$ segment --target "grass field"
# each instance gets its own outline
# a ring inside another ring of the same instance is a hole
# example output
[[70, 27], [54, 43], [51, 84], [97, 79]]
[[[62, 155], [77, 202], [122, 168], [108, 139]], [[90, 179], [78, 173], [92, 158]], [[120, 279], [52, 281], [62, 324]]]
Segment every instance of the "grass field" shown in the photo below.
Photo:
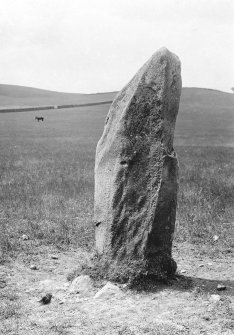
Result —
[[[207, 334], [230, 334], [233, 329], [231, 303], [233, 282], [232, 277], [231, 254], [233, 250], [234, 196], [234, 132], [233, 95], [216, 91], [197, 89], [184, 89], [175, 132], [175, 146], [180, 164], [180, 184], [173, 254], [178, 266], [178, 274], [183, 268], [186, 273], [171, 288], [135, 295], [128, 299], [120, 300], [119, 306], [111, 298], [109, 302], [87, 299], [83, 303], [76, 295], [60, 304], [60, 297], [57, 285], [66, 284], [65, 297], [69, 292], [68, 281], [79, 275], [82, 264], [89, 264], [93, 249], [94, 245], [93, 206], [95, 148], [103, 130], [104, 122], [109, 106], [107, 105], [36, 112], [0, 113], [0, 321], [0, 334], [70, 334], [72, 326], [80, 334], [111, 334], [117, 325], [121, 329], [118, 334], [131, 334], [127, 324], [132, 324], [138, 328], [133, 334], [157, 334], [179, 334], [172, 331], [173, 327], [186, 325], [186, 335], [188, 324], [193, 334], [198, 333], [199, 329], [207, 330]], [[51, 92], [34, 90], [30, 91], [17, 87], [12, 91], [0, 85], [0, 105], [19, 106], [54, 103], [73, 103], [93, 101], [98, 96], [51, 94]], [[219, 303], [213, 306], [210, 302], [210, 294], [217, 293], [216, 288], [219, 283], [227, 285]], [[53, 293], [53, 302], [42, 307], [37, 300], [48, 290]], [[45, 122], [35, 122], [35, 115], [45, 117]], [[36, 264], [38, 271], [30, 270], [30, 264]], [[108, 93], [97, 99], [111, 98]], [[50, 257], [54, 253], [59, 257], [56, 261]], [[40, 286], [52, 281], [52, 286]], [[30, 240], [22, 240], [25, 233]], [[172, 323], [168, 326], [168, 314]]]
[[[104, 122], [109, 105], [97, 106], [43, 112], [45, 122], [35, 122], [35, 112], [0, 114], [0, 199], [1, 203], [0, 216], [0, 258], [2, 262], [8, 255], [12, 255], [18, 251], [33, 252], [28, 250], [33, 245], [23, 243], [21, 236], [27, 234], [34, 245], [51, 244], [64, 248], [81, 246], [92, 250], [94, 239], [94, 228], [92, 223], [94, 182], [93, 171], [96, 144], [102, 133]], [[230, 120], [231, 108], [216, 111], [212, 114], [211, 110], [199, 109], [194, 107], [194, 114], [183, 109], [178, 118], [175, 139], [175, 147], [180, 161], [180, 184], [175, 241], [180, 242], [188, 241], [200, 245], [199, 250], [207, 250], [207, 245], [212, 254], [218, 251], [229, 252], [233, 244], [231, 234], [234, 219], [234, 156], [233, 139], [230, 135], [234, 125]], [[213, 235], [219, 236], [218, 242], [213, 241]]]

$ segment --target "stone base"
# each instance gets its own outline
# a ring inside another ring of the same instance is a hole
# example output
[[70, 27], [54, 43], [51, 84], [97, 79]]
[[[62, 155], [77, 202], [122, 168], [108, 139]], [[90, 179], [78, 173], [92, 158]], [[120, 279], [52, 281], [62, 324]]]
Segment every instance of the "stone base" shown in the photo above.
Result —
[[94, 272], [98, 272], [104, 278], [113, 281], [123, 283], [128, 282], [139, 279], [137, 278], [149, 277], [159, 281], [168, 279], [174, 275], [177, 269], [177, 265], [173, 258], [167, 255], [161, 256], [161, 255], [153, 258], [149, 260], [140, 260], [116, 262], [107, 258], [103, 256], [95, 260], [94, 267]]

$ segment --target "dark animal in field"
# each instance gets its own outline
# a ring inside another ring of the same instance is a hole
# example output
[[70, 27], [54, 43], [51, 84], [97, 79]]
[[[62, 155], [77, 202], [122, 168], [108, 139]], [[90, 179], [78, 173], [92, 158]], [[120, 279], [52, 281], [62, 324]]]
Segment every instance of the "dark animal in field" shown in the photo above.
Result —
[[44, 121], [44, 117], [37, 117], [36, 115], [35, 120], [39, 121], [37, 122], [42, 121], [43, 122]]

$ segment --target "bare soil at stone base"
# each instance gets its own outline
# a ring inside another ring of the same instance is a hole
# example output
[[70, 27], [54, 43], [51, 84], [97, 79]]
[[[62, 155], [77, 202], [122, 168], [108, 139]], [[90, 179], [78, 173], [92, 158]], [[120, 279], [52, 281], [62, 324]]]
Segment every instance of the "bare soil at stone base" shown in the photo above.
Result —
[[[169, 285], [156, 283], [146, 291], [134, 291], [120, 287], [124, 294], [102, 299], [95, 299], [94, 295], [101, 288], [93, 286], [93, 291], [86, 295], [70, 293], [69, 288], [71, 284], [69, 280], [71, 273], [77, 272], [81, 265], [90, 263], [91, 254], [80, 249], [61, 252], [50, 247], [36, 248], [32, 254], [19, 254], [15, 260], [11, 260], [0, 267], [0, 334], [31, 334], [50, 335], [55, 334], [104, 335], [139, 335], [147, 334], [151, 335], [198, 334], [217, 335], [221, 334], [230, 335], [234, 332], [234, 283], [233, 279], [234, 267], [232, 253], [215, 258], [200, 254], [195, 245], [181, 243], [174, 246], [173, 253], [178, 265], [178, 276]], [[53, 297], [50, 304], [44, 305], [39, 303], [40, 298], [47, 293], [52, 293]], [[226, 291], [217, 291], [217, 284], [222, 284], [226, 286]], [[215, 294], [221, 298], [217, 301], [213, 301], [211, 296]], [[32, 264], [36, 264], [37, 270], [29, 269]]]

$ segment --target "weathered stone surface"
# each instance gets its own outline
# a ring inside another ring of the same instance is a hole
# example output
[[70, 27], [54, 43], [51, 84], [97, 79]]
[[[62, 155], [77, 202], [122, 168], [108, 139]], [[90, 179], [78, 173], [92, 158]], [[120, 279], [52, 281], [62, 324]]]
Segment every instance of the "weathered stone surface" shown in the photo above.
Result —
[[69, 288], [69, 293], [79, 294], [82, 295], [87, 296], [91, 294], [92, 294], [94, 288], [93, 285], [93, 280], [87, 275], [81, 275], [73, 280], [70, 287]]
[[104, 287], [95, 294], [94, 299], [104, 299], [117, 298], [121, 298], [125, 295], [124, 294], [119, 287], [109, 282], [104, 286]]
[[106, 266], [117, 272], [124, 272], [131, 267], [131, 272], [144, 272], [164, 277], [176, 271], [176, 264], [171, 256], [171, 251], [176, 213], [178, 164], [175, 152], [173, 148], [173, 139], [176, 117], [178, 112], [181, 89], [180, 62], [177, 56], [163, 47], [157, 51], [117, 96], [111, 106], [107, 118], [103, 134], [97, 145], [95, 168], [95, 199], [94, 218], [96, 226], [96, 247], [98, 252], [106, 262]]

